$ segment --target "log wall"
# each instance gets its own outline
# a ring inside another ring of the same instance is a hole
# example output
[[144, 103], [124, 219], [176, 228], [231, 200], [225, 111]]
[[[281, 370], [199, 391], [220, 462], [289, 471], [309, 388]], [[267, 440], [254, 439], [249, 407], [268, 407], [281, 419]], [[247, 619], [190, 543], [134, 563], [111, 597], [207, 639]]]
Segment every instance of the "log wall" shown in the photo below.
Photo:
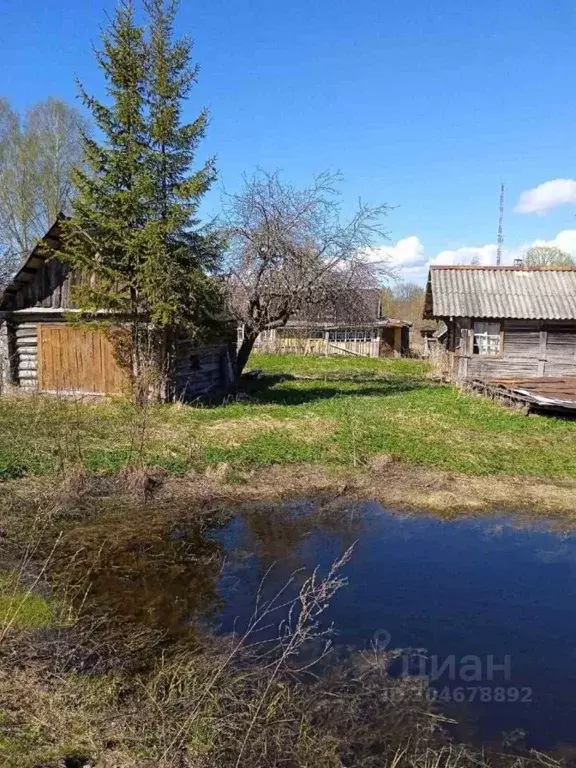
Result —
[[14, 323], [15, 349], [16, 355], [15, 376], [19, 386], [24, 389], [36, 389], [38, 382], [38, 336], [37, 323], [30, 321]]
[[447, 322], [449, 331], [447, 349], [454, 354], [454, 370], [456, 378], [490, 379], [523, 378], [550, 376], [576, 376], [576, 321], [572, 323], [550, 321], [508, 320], [502, 321], [502, 350], [500, 355], [492, 357], [473, 354], [473, 330], [474, 320], [470, 317]]
[[12, 384], [10, 345], [10, 335], [8, 318], [4, 316], [0, 316], [0, 393], [6, 392]]
[[[179, 341], [176, 346], [172, 382], [174, 397], [182, 401], [189, 401], [226, 390], [233, 385], [235, 376], [235, 343], [222, 343], [199, 348], [189, 341]], [[23, 390], [33, 391], [38, 389], [38, 323], [57, 322], [62, 323], [62, 317], [40, 315], [37, 320], [29, 316], [15, 321], [13, 325], [14, 351], [11, 361], [13, 365], [13, 383]], [[0, 366], [3, 362], [3, 340], [6, 335], [6, 324], [2, 325], [0, 320]]]

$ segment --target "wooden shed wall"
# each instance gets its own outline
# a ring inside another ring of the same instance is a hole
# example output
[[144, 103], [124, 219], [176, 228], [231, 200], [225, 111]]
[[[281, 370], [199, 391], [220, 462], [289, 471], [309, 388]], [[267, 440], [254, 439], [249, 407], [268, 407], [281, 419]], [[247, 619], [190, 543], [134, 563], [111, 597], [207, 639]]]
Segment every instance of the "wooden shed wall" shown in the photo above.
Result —
[[[235, 374], [235, 343], [224, 342], [204, 347], [197, 347], [193, 341], [184, 340], [177, 343], [172, 378], [174, 398], [187, 401], [225, 390], [233, 385]], [[63, 323], [63, 317], [58, 313], [50, 316], [46, 315], [33, 316], [29, 315], [12, 316], [10, 334], [13, 340], [11, 352], [8, 352], [8, 325], [4, 322], [0, 328], [0, 366], [5, 390], [10, 384], [26, 391], [38, 390], [38, 324]]]
[[[74, 285], [93, 278], [71, 271], [67, 265], [55, 258], [44, 259], [44, 254], [35, 251], [2, 297], [2, 310], [0, 314], [0, 388], [5, 391], [11, 386], [29, 390], [39, 389], [39, 354], [38, 325], [48, 323], [65, 323], [64, 311], [74, 309], [72, 294]], [[231, 386], [235, 377], [235, 345], [225, 338], [216, 337], [211, 346], [199, 348], [191, 341], [179, 341], [174, 362], [172, 388], [176, 397], [190, 400]], [[58, 250], [59, 223], [57, 222], [43, 240], [54, 250]], [[85, 361], [72, 365], [72, 371], [90, 372], [90, 365], [86, 363], [86, 355], [80, 357]], [[60, 367], [53, 355], [50, 361], [57, 374]], [[78, 376], [79, 386], [85, 386], [87, 379]]]
[[183, 340], [176, 343], [176, 350], [173, 368], [173, 382], [174, 396], [176, 400], [190, 401], [203, 396], [226, 390], [233, 384], [235, 376], [236, 352], [235, 342], [223, 343], [205, 347], [199, 347], [189, 340]]
[[556, 323], [554, 324], [548, 324], [546, 332], [546, 359], [544, 369], [544, 375], [551, 376], [576, 376], [576, 323], [569, 324], [563, 323]]
[[[362, 341], [350, 340], [334, 340], [329, 337], [332, 331], [345, 330], [347, 328], [317, 329], [319, 328], [302, 329], [286, 328], [277, 330], [273, 329], [260, 333], [255, 343], [255, 350], [265, 353], [327, 356], [328, 355], [376, 357], [397, 357], [409, 352], [409, 327], [390, 326], [386, 327], [375, 327], [367, 326], [364, 330], [371, 332], [371, 339]], [[238, 343], [242, 342], [242, 331], [240, 327], [238, 337]]]
[[14, 354], [11, 348], [13, 344], [13, 336], [8, 317], [0, 313], [0, 393], [7, 391], [11, 385], [15, 377], [13, 372]]
[[36, 272], [32, 280], [23, 286], [15, 295], [13, 300], [14, 304], [13, 308], [17, 310], [32, 307], [41, 307], [53, 309], [66, 309], [72, 307], [71, 292], [73, 279], [68, 266], [56, 259], [49, 259]]
[[473, 319], [459, 319], [448, 323], [449, 331], [449, 351], [453, 351], [458, 361], [455, 367], [459, 378], [481, 378], [485, 379], [508, 378], [524, 378], [544, 376], [576, 376], [576, 323], [528, 320], [506, 320], [502, 322], [503, 340], [502, 352], [499, 356], [487, 357], [473, 354]]

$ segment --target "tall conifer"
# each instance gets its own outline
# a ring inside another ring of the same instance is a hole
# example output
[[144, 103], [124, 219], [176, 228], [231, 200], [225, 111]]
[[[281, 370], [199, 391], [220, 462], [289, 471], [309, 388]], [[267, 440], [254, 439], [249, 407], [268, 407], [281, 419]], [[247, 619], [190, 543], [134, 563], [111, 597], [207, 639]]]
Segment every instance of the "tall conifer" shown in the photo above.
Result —
[[161, 375], [161, 386], [165, 395], [175, 329], [196, 330], [216, 292], [207, 274], [218, 260], [218, 240], [214, 233], [200, 226], [197, 216], [200, 201], [215, 177], [214, 162], [209, 160], [200, 170], [191, 172], [195, 149], [205, 132], [208, 117], [204, 110], [192, 124], [181, 124], [181, 107], [197, 77], [197, 69], [190, 66], [191, 44], [187, 38], [173, 41], [173, 26], [177, 5], [175, 0], [147, 0], [147, 28], [136, 24], [133, 0], [122, 0], [108, 29], [103, 34], [97, 60], [107, 83], [107, 104], [94, 98], [81, 87], [82, 100], [91, 112], [102, 139], [84, 137], [87, 171], [76, 173], [77, 194], [71, 219], [65, 224], [62, 258], [87, 277], [75, 290], [75, 303], [87, 314], [104, 308], [126, 316], [131, 329], [130, 362], [136, 381], [152, 361]]
[[214, 159], [210, 159], [198, 170], [190, 172], [197, 146], [205, 134], [209, 116], [204, 109], [192, 123], [181, 123], [182, 106], [197, 78], [198, 68], [190, 66], [192, 42], [186, 37], [173, 41], [173, 27], [177, 6], [176, 0], [147, 0], [145, 5], [149, 21], [147, 97], [149, 112], [149, 127], [148, 166], [153, 185], [150, 216], [145, 230], [150, 252], [143, 275], [154, 307], [155, 319], [162, 324], [198, 322], [209, 285], [203, 275], [215, 266], [218, 256], [218, 241], [214, 234], [199, 225], [198, 206], [215, 177]]

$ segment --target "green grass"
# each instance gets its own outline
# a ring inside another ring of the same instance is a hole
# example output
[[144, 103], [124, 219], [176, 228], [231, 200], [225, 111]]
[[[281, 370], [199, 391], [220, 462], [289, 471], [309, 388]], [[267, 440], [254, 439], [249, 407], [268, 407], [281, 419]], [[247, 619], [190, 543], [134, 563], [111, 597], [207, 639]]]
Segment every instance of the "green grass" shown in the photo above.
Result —
[[260, 369], [269, 374], [284, 374], [289, 373], [295, 376], [319, 378], [328, 378], [332, 377], [338, 379], [344, 376], [348, 378], [375, 378], [379, 379], [394, 378], [413, 378], [421, 377], [427, 373], [428, 369], [426, 362], [417, 360], [405, 359], [383, 359], [353, 356], [309, 356], [262, 354], [253, 354], [246, 369]]
[[53, 626], [58, 623], [60, 612], [58, 603], [49, 599], [19, 583], [17, 574], [10, 572], [2, 572], [0, 576], [0, 636], [4, 628], [32, 630], [43, 629]]
[[210, 465], [225, 462], [237, 469], [304, 462], [351, 466], [370, 461], [375, 455], [385, 453], [402, 460], [473, 475], [490, 474], [576, 478], [576, 423], [546, 416], [527, 417], [478, 396], [465, 394], [427, 378], [427, 366], [420, 361], [333, 357], [301, 357], [258, 355], [251, 360], [251, 368], [263, 370], [264, 378], [246, 381], [248, 399], [216, 407], [155, 406], [142, 410], [124, 402], [82, 403], [46, 397], [0, 398], [0, 480], [31, 474], [53, 473], [72, 465], [81, 465], [93, 472], [115, 472], [128, 465], [160, 466], [170, 472], [202, 471]]

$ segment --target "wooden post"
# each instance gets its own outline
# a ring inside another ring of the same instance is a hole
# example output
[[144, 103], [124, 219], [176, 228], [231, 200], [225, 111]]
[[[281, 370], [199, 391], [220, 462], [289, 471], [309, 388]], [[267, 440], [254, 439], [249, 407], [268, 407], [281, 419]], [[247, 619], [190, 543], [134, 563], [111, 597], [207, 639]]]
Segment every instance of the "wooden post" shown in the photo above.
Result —
[[379, 338], [379, 331], [380, 330], [376, 329], [372, 331], [372, 339], [370, 345], [370, 357], [379, 357], [379, 349], [380, 345]]
[[469, 362], [473, 349], [473, 330], [470, 319], [467, 318], [462, 321], [460, 332], [460, 348], [457, 375], [459, 379], [466, 379], [469, 372]]
[[397, 326], [394, 329], [394, 357], [397, 358], [401, 356], [401, 328]]
[[539, 346], [538, 376], [541, 377], [545, 376], [546, 363], [547, 351], [547, 340], [548, 332], [546, 328], [542, 327], [540, 331]]
[[8, 345], [8, 332], [6, 319], [0, 316], [0, 393], [4, 394], [8, 388], [10, 383], [10, 365]]
[[324, 334], [324, 335], [325, 356], [328, 356], [329, 352], [329, 331], [325, 329]]
[[11, 387], [17, 383], [14, 369], [15, 363], [15, 346], [14, 329], [10, 322], [8, 314], [4, 313], [0, 313], [0, 393], [6, 393]]

